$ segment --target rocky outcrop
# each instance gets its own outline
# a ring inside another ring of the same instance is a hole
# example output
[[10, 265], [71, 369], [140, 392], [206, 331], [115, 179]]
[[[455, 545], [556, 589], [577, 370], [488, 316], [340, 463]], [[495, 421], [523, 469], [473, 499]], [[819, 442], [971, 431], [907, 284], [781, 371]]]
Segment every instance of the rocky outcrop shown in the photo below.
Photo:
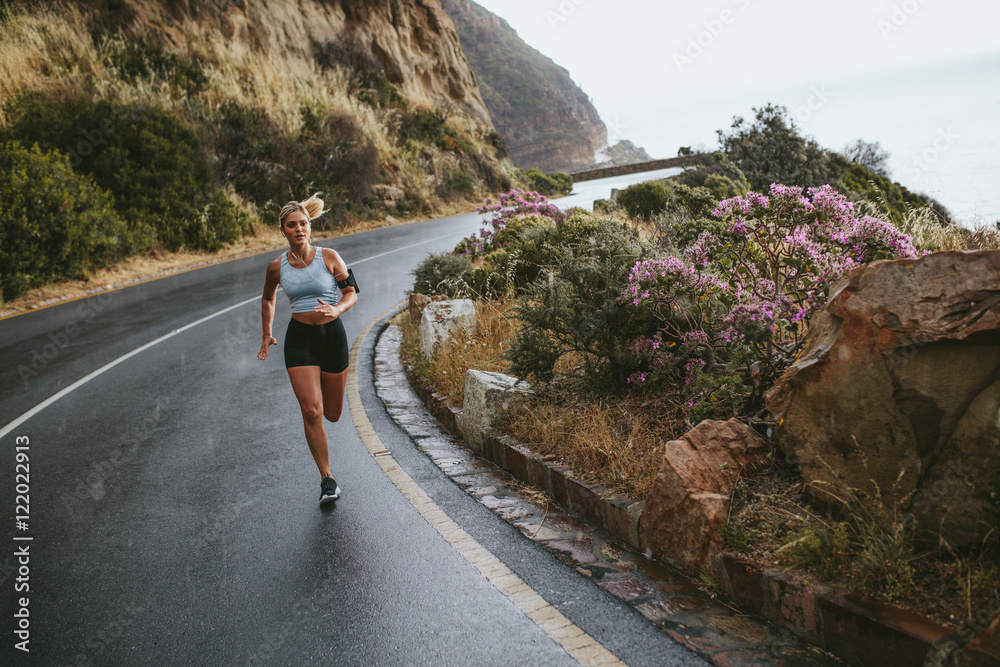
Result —
[[461, 332], [465, 332], [471, 335], [476, 332], [476, 312], [474, 302], [468, 299], [456, 299], [427, 304], [423, 310], [420, 327], [421, 350], [425, 356], [430, 357], [434, 355], [438, 347], [446, 343], [453, 337]]
[[606, 160], [592, 166], [597, 167], [608, 167], [642, 163], [653, 161], [653, 157], [648, 154], [644, 148], [637, 146], [629, 140], [621, 140], [615, 144], [604, 148], [599, 151], [601, 155], [605, 156]]
[[275, 1], [249, 0], [225, 3], [186, 1], [169, 3], [155, 0], [133, 0], [128, 3], [136, 23], [148, 25], [151, 31], [159, 32], [180, 48], [182, 32], [172, 26], [177, 21], [193, 19], [207, 31], [218, 30], [230, 42], [235, 54], [249, 51], [286, 57], [298, 55], [307, 60], [313, 59], [323, 46], [346, 35], [354, 36], [371, 51], [384, 69], [387, 80], [400, 88], [409, 99], [423, 101], [432, 107], [455, 107], [489, 125], [490, 117], [479, 91], [475, 77], [467, 62], [451, 20], [438, 3], [431, 0], [396, 0], [392, 3], [375, 0], [315, 0]]
[[640, 521], [640, 538], [657, 557], [664, 558], [689, 575], [698, 576], [713, 555], [721, 551], [724, 545], [721, 530], [727, 518], [732, 488], [741, 475], [748, 475], [764, 467], [768, 449], [766, 441], [750, 427], [735, 419], [726, 422], [706, 420], [677, 440], [666, 443], [660, 470], [646, 501]]
[[595, 152], [607, 144], [607, 129], [587, 96], [572, 80], [567, 71], [525, 43], [505, 21], [470, 0], [441, 0], [444, 7], [453, 20], [464, 50], [477, 77], [482, 94], [497, 130], [505, 142], [515, 165], [522, 168], [536, 167], [544, 171], [569, 170], [594, 163]]
[[828, 304], [812, 318], [805, 350], [768, 393], [767, 406], [780, 421], [777, 442], [797, 463], [814, 499], [830, 502], [857, 501], [895, 515], [910, 509], [919, 527], [957, 547], [969, 546], [997, 524], [993, 496], [1000, 483], [1000, 252], [939, 252], [919, 259], [876, 262], [849, 273], [833, 286]]

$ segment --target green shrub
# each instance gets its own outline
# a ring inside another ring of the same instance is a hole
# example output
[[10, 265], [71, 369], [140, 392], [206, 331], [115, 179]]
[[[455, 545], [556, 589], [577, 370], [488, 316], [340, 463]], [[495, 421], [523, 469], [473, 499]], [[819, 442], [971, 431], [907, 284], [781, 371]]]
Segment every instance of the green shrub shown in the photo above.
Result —
[[205, 119], [211, 151], [215, 156], [220, 178], [233, 186], [235, 191], [261, 207], [270, 207], [274, 213], [287, 201], [300, 198], [305, 191], [322, 191], [334, 214], [318, 219], [317, 228], [324, 229], [337, 219], [335, 214], [345, 210], [363, 210], [374, 185], [381, 181], [378, 151], [350, 115], [331, 113], [304, 104], [300, 110], [302, 125], [298, 137], [290, 136], [274, 125], [262, 109], [226, 102]]
[[710, 174], [706, 176], [703, 187], [710, 191], [714, 199], [718, 201], [742, 195], [746, 193], [745, 181], [742, 183], [735, 182], [730, 177], [718, 174]]
[[557, 231], [556, 223], [550, 217], [539, 215], [523, 215], [511, 219], [506, 226], [498, 231], [494, 239], [494, 246], [511, 250], [520, 250], [525, 244], [533, 244], [551, 238]]
[[546, 174], [538, 169], [532, 168], [519, 173], [522, 179], [526, 184], [528, 190], [532, 190], [549, 197], [559, 195], [568, 195], [573, 189], [573, 177], [564, 172], [555, 172], [551, 174]]
[[398, 133], [401, 143], [412, 140], [437, 146], [440, 150], [470, 153], [472, 148], [459, 134], [455, 129], [446, 125], [447, 117], [442, 111], [418, 109], [409, 110], [404, 109], [401, 115]]
[[476, 195], [476, 187], [477, 183], [475, 178], [468, 174], [463, 172], [453, 172], [449, 177], [446, 184], [447, 196], [451, 194], [456, 194], [461, 196], [470, 197]]
[[472, 295], [485, 298], [496, 298], [508, 294], [508, 285], [504, 275], [490, 267], [484, 266], [479, 266], [465, 273], [462, 278]]
[[647, 181], [629, 186], [620, 192], [617, 197], [616, 203], [632, 217], [648, 219], [664, 211], [670, 198], [670, 186], [660, 181]]
[[669, 210], [684, 210], [693, 217], [703, 217], [712, 216], [719, 201], [710, 190], [704, 187], [690, 187], [682, 184], [678, 184], [672, 188], [667, 208]]
[[113, 208], [111, 198], [87, 178], [73, 172], [67, 157], [56, 151], [43, 152], [36, 144], [29, 150], [17, 142], [0, 143], [0, 289], [5, 300], [16, 298], [31, 288], [59, 278], [83, 278], [92, 269], [131, 252], [135, 241]]
[[35, 98], [26, 98], [5, 138], [22, 137], [26, 141], [38, 142], [43, 149], [65, 151], [75, 171], [92, 176], [96, 184], [113, 195], [116, 210], [129, 224], [136, 238], [149, 237], [148, 227], [154, 231], [155, 239], [171, 250], [186, 246], [210, 250], [218, 249], [222, 243], [234, 240], [247, 228], [247, 216], [238, 214], [235, 207], [221, 205], [217, 189], [211, 183], [207, 161], [198, 139], [175, 115], [161, 108], [131, 104], [125, 105], [80, 98], [44, 103]]
[[380, 80], [384, 80], [384, 68], [371, 51], [355, 33], [345, 31], [332, 40], [321, 45], [317, 48], [315, 58], [321, 69], [328, 69], [339, 66], [348, 72], [354, 79], [356, 83], [373, 89]]
[[207, 79], [203, 73], [199, 64], [193, 59], [166, 52], [157, 44], [144, 35], [121, 41], [113, 41], [108, 59], [116, 68], [120, 77], [126, 82], [133, 83], [142, 79], [159, 79], [167, 82], [190, 95], [196, 95], [207, 87]]
[[[563, 243], [553, 248], [551, 262], [518, 302], [515, 311], [522, 324], [506, 356], [513, 374], [523, 378], [546, 382], [554, 377], [556, 364], [567, 354], [574, 353], [581, 359], [582, 371], [578, 378], [586, 388], [594, 392], [619, 391], [631, 373], [636, 370], [638, 361], [629, 349], [632, 339], [649, 329], [651, 322], [643, 322], [642, 314], [619, 298], [628, 282], [629, 269], [649, 251], [634, 232], [611, 221], [571, 219], [563, 229], [570, 228]], [[584, 230], [593, 230], [593, 235], [585, 238], [581, 235]]]
[[484, 266], [499, 274], [503, 283], [509, 285], [514, 292], [521, 292], [537, 279], [543, 270], [552, 266], [566, 247], [574, 247], [594, 244], [602, 229], [602, 221], [587, 212], [574, 214], [558, 225], [552, 219], [542, 215], [526, 215], [513, 218], [496, 234], [493, 247], [502, 248], [503, 252], [488, 253], [484, 258]]
[[428, 295], [464, 296], [468, 291], [468, 287], [463, 278], [473, 267], [472, 262], [467, 256], [451, 253], [428, 254], [413, 271], [415, 279], [413, 291]]
[[678, 183], [692, 187], [703, 187], [708, 189], [717, 201], [745, 194], [750, 189], [745, 174], [736, 165], [729, 161], [727, 154], [722, 152], [717, 152], [708, 158], [707, 163], [684, 171], [676, 179]]

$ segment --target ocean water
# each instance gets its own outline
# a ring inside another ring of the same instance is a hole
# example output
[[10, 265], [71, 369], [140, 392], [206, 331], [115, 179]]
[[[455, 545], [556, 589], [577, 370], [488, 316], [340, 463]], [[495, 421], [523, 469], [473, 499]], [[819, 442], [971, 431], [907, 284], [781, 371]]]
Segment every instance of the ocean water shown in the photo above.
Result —
[[785, 105], [803, 134], [813, 136], [823, 147], [838, 150], [859, 138], [878, 142], [889, 154], [890, 177], [916, 192], [927, 194], [941, 202], [961, 224], [992, 224], [1000, 220], [1000, 54], [844, 80], [813, 82], [790, 88], [737, 97], [676, 103], [632, 113], [620, 119], [621, 133], [657, 157], [672, 157], [680, 146], [701, 145], [710, 149], [718, 147], [716, 129], [728, 129], [734, 116], [753, 118], [753, 109], [771, 102]]

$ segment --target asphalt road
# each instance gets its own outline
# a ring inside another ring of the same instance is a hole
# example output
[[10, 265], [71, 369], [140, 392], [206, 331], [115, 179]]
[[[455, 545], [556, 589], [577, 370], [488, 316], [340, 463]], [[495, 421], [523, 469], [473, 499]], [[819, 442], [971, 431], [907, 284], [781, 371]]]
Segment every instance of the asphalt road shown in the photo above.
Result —
[[[280, 294], [275, 329], [279, 344], [265, 363], [255, 360], [260, 340], [259, 298], [266, 264], [279, 253], [271, 252], [162, 279], [0, 321], [0, 418], [4, 467], [0, 497], [8, 526], [0, 535], [7, 543], [0, 557], [0, 664], [189, 664], [562, 665], [574, 661], [465, 560], [411, 507], [363, 448], [346, 409], [341, 422], [327, 425], [334, 471], [344, 495], [333, 510], [317, 507], [319, 478], [304, 441], [301, 418], [282, 362], [280, 345], [289, 316], [287, 301]], [[386, 414], [370, 383], [374, 334], [364, 339], [358, 368], [362, 402], [373, 424], [402, 467], [445, 512], [575, 623], [629, 664], [702, 664], [627, 607], [528, 540], [459, 489], [414, 447]], [[466, 215], [375, 231], [320, 244], [338, 249], [362, 285], [359, 304], [344, 317], [349, 340], [401, 298], [413, 281], [409, 272], [427, 252], [447, 249], [479, 227], [478, 216]], [[27, 597], [30, 654], [15, 649], [23, 603]], [[111, 362], [140, 350], [46, 406], [45, 401]], [[27, 489], [30, 500], [26, 530], [16, 526], [17, 495]], [[29, 488], [16, 489], [16, 467], [18, 450], [30, 471]]]

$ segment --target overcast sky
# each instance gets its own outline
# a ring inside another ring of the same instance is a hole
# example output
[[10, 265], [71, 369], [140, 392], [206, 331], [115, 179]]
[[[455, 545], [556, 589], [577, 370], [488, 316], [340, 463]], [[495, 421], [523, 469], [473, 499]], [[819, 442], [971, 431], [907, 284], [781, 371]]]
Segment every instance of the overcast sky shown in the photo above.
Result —
[[677, 100], [724, 98], [851, 77], [1000, 51], [1000, 3], [996, 0], [848, 0], [817, 2], [813, 0], [714, 0], [703, 2], [624, 0], [476, 0], [483, 6], [507, 20], [525, 41], [567, 69], [575, 81], [589, 94], [606, 121], [637, 108], [677, 104]]

